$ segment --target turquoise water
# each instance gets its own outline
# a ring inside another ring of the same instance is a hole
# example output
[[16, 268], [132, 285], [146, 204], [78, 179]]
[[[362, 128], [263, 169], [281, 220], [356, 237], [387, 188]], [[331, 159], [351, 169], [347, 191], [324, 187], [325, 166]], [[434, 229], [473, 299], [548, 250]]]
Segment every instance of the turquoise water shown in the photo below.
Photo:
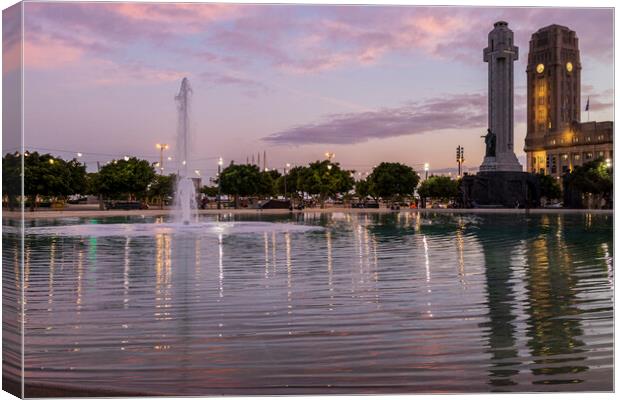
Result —
[[[197, 229], [178, 229], [154, 218], [75, 219], [28, 222], [23, 272], [14, 254], [19, 247], [18, 234], [6, 227], [3, 234], [4, 290], [25, 290], [25, 386], [50, 384], [87, 388], [183, 395], [227, 393], [400, 393], [522, 391], [609, 391], [613, 389], [613, 216], [581, 214], [540, 215], [396, 213], [392, 214], [303, 214], [293, 216], [226, 216], [205, 218]], [[9, 312], [2, 323], [16, 325]]]

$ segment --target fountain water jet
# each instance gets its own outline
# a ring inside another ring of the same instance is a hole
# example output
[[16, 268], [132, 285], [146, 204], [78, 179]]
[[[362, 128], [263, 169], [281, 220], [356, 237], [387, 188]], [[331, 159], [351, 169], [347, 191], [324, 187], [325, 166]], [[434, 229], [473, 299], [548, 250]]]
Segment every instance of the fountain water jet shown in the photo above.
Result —
[[178, 118], [176, 151], [179, 164], [178, 177], [175, 196], [175, 220], [180, 221], [185, 225], [189, 224], [192, 219], [195, 219], [197, 206], [196, 203], [196, 193], [193, 181], [188, 175], [190, 158], [190, 135], [189, 114], [190, 98], [192, 91], [188, 80], [185, 76], [182, 80], [179, 92], [174, 98], [177, 102]]

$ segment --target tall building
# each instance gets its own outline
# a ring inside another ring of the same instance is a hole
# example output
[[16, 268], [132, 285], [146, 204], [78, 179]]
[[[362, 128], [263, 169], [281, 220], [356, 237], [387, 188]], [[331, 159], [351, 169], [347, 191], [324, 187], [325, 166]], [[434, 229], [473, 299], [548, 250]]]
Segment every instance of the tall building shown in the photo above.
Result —
[[483, 61], [488, 63], [488, 127], [495, 136], [496, 140], [495, 146], [495, 154], [491, 155], [487, 154], [481, 166], [479, 171], [522, 171], [522, 167], [519, 163], [514, 151], [514, 119], [513, 115], [514, 109], [514, 63], [518, 58], [519, 53], [518, 47], [514, 46], [513, 33], [508, 27], [508, 23], [504, 21], [499, 21], [494, 24], [494, 28], [488, 35], [488, 46], [483, 51]]
[[613, 121], [581, 123], [581, 84], [580, 73], [582, 69], [577, 36], [575, 32], [566, 27], [558, 25], [551, 25], [540, 29], [532, 35], [528, 56], [527, 75], [527, 132], [524, 151], [527, 155], [527, 172], [540, 172], [558, 177], [585, 162], [600, 158], [613, 158]]

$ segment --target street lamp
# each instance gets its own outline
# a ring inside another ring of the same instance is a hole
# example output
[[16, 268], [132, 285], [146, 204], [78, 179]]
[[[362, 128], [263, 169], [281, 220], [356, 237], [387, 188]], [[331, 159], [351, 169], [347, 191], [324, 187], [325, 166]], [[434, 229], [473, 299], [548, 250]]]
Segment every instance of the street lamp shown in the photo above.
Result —
[[325, 156], [328, 160], [328, 161], [332, 162], [330, 161], [335, 157], [335, 153], [330, 152], [326, 152], [325, 155]]
[[218, 179], [218, 190], [217, 205], [217, 209], [221, 209], [221, 175], [220, 177], [221, 172], [221, 168], [223, 165], [223, 158], [219, 156], [218, 165], [218, 175], [217, 173]]
[[425, 163], [424, 166], [425, 176], [425, 180], [429, 179], [428, 178], [429, 164], [430, 163]]
[[284, 196], [285, 202], [287, 199], [287, 175], [291, 164], [290, 163], [286, 163], [286, 166], [284, 170]]
[[157, 143], [156, 146], [160, 151], [160, 160], [159, 164], [160, 170], [160, 174], [164, 175], [163, 174], [164, 167], [163, 166], [163, 152], [169, 148], [169, 145], [167, 144], [163, 144]]
[[612, 164], [612, 160], [609, 158], [608, 157], [605, 161], [606, 165], [607, 168], [611, 168]]

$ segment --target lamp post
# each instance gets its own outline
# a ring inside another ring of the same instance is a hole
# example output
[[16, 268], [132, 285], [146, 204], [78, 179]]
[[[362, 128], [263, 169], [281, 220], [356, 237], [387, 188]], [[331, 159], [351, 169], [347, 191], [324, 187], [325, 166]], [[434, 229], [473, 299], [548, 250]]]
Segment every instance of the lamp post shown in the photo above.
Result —
[[166, 144], [157, 143], [156, 146], [160, 151], [160, 163], [159, 161], [160, 174], [164, 175], [163, 174], [164, 167], [163, 166], [163, 152], [169, 148], [169, 146], [170, 145]]
[[[290, 163], [286, 163], [286, 166], [284, 170], [284, 196], [285, 202], [287, 199], [287, 177], [288, 171], [290, 167]], [[292, 207], [292, 204], [291, 205]]]
[[429, 164], [430, 163], [425, 163], [424, 166], [425, 176], [425, 180], [429, 179], [428, 178]]
[[325, 156], [328, 160], [330, 163], [331, 161], [335, 156], [335, 153], [330, 152], [326, 152], [325, 155]]
[[218, 175], [217, 173], [218, 179], [218, 189], [217, 206], [217, 210], [221, 209], [221, 168], [223, 164], [223, 160], [222, 157], [219, 157], [218, 164]]

